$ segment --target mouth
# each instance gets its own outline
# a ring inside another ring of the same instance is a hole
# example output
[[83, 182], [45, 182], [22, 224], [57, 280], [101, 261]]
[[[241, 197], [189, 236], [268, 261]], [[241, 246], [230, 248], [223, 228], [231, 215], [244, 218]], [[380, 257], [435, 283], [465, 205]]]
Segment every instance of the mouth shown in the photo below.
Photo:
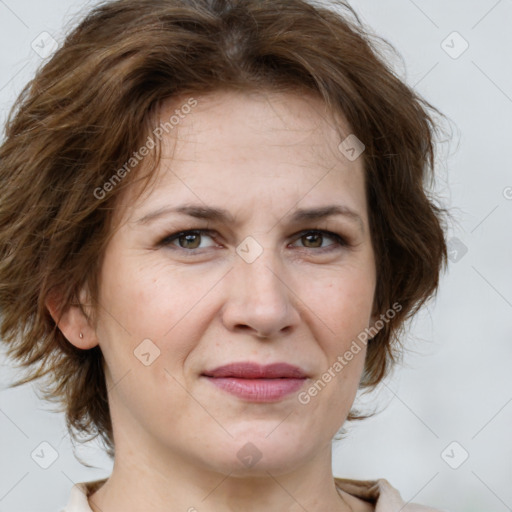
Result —
[[225, 365], [203, 372], [201, 376], [207, 379], [218, 388], [241, 399], [252, 402], [276, 402], [297, 391], [303, 386], [308, 376], [301, 368], [285, 363], [275, 363], [267, 365], [261, 365], [249, 362], [240, 362]]

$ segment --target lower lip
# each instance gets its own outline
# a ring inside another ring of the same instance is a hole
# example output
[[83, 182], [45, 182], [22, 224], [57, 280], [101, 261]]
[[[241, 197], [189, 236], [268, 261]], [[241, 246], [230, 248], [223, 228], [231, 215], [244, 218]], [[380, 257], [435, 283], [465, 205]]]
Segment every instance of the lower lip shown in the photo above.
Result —
[[249, 401], [258, 402], [275, 402], [294, 392], [298, 391], [303, 385], [306, 379], [293, 378], [269, 379], [253, 379], [231, 378], [219, 378], [205, 377], [218, 387], [238, 397]]

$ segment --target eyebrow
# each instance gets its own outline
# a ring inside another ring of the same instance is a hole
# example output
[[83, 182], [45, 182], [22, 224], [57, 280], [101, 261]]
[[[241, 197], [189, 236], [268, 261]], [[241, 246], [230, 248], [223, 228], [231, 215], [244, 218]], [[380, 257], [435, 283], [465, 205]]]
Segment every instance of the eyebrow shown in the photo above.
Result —
[[[194, 218], [215, 221], [228, 224], [235, 224], [235, 218], [226, 210], [221, 208], [209, 207], [197, 205], [183, 205], [176, 207], [164, 207], [150, 213], [135, 221], [136, 224], [148, 224], [157, 219], [172, 213], [176, 213], [189, 216]], [[332, 216], [339, 215], [343, 216], [358, 224], [363, 232], [365, 231], [363, 220], [360, 215], [348, 207], [343, 205], [328, 205], [311, 209], [304, 208], [295, 210], [288, 221], [292, 224], [307, 221], [318, 221]]]

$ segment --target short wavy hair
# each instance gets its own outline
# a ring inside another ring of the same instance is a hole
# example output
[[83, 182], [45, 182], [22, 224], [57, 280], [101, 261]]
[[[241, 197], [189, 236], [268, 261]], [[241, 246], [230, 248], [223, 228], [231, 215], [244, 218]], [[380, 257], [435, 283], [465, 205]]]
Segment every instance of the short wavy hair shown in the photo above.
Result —
[[[59, 289], [58, 311], [77, 304], [80, 289], [85, 286], [95, 307], [103, 254], [113, 228], [112, 220], [124, 191], [136, 180], [148, 184], [158, 164], [158, 148], [153, 151], [146, 175], [139, 169], [125, 175], [120, 183], [106, 193], [96, 194], [128, 160], [149, 134], [164, 100], [224, 90], [302, 91], [319, 96], [332, 112], [340, 112], [364, 147], [363, 159], [372, 243], [376, 252], [377, 278], [374, 312], [385, 313], [396, 301], [402, 306], [369, 343], [360, 389], [372, 389], [387, 375], [401, 353], [404, 323], [437, 291], [439, 276], [447, 257], [443, 223], [445, 212], [428, 189], [434, 178], [434, 159], [437, 110], [405, 84], [386, 62], [382, 49], [393, 49], [391, 45], [368, 31], [350, 6], [342, 1], [325, 3], [302, 0], [118, 0], [97, 5], [72, 29], [53, 56], [45, 62], [20, 94], [8, 118], [0, 152], [0, 336], [7, 349], [7, 355], [28, 371], [13, 387], [43, 377], [40, 387], [46, 400], [60, 403], [73, 441], [80, 434], [99, 436], [111, 458], [115, 451], [101, 347], [81, 351], [66, 340], [46, 308], [45, 300]], [[348, 420], [358, 417], [351, 411]]]

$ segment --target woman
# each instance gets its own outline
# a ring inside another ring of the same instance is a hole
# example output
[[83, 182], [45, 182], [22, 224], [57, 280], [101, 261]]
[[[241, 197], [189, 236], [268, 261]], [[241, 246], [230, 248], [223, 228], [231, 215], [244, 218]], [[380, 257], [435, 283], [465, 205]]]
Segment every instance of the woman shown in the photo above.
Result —
[[387, 374], [400, 351], [398, 334], [406, 321], [435, 292], [446, 257], [441, 210], [429, 199], [425, 186], [433, 166], [433, 125], [427, 104], [385, 67], [348, 5], [332, 9], [300, 0], [119, 0], [93, 9], [22, 93], [8, 123], [5, 140], [0, 150], [2, 198], [0, 205], [1, 249], [0, 280], [1, 336], [10, 356], [31, 370], [16, 385], [44, 376], [46, 397], [63, 404], [70, 433], [100, 436], [115, 464], [110, 478], [75, 485], [65, 511], [169, 510], [408, 511], [433, 509], [405, 503], [387, 480], [365, 481], [333, 478], [330, 442], [346, 421], [361, 417], [351, 408], [358, 388], [374, 388]]

